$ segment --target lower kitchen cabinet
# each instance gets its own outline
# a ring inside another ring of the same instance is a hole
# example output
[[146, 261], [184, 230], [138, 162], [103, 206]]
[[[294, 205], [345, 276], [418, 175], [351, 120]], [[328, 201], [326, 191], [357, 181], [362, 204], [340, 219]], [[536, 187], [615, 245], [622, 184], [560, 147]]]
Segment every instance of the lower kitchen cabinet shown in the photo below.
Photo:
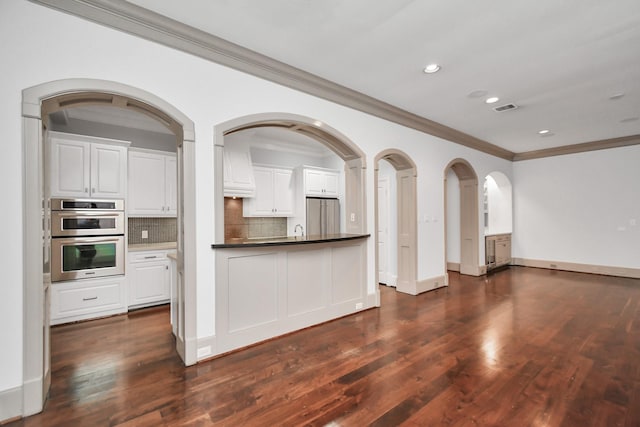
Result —
[[129, 297], [128, 300], [129, 308], [138, 308], [170, 302], [171, 268], [171, 263], [167, 256], [168, 251], [137, 251], [129, 253], [127, 271], [128, 293]]
[[56, 282], [51, 284], [51, 298], [50, 315], [51, 325], [119, 314], [127, 311], [126, 292], [126, 280], [124, 275], [95, 279], [83, 279], [65, 282]]
[[486, 247], [486, 261], [487, 269], [491, 269], [507, 265], [511, 263], [511, 234], [499, 234], [497, 235], [490, 235], [485, 237]]

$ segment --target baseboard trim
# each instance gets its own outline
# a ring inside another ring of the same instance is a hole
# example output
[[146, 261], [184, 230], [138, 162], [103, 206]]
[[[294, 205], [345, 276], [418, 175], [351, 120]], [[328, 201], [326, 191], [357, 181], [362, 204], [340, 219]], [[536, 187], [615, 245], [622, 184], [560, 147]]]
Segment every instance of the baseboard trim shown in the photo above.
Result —
[[566, 271], [614, 276], [640, 279], [640, 269], [636, 268], [630, 268], [598, 265], [574, 263], [566, 262], [517, 258], [513, 258], [511, 264], [520, 266], [549, 269], [554, 270], [561, 270]]
[[365, 302], [365, 309], [370, 308], [376, 307], [380, 307], [380, 292], [377, 286], [376, 287], [375, 293], [367, 294]]
[[197, 356], [198, 362], [211, 358], [212, 356], [216, 354], [217, 344], [216, 335], [211, 336], [203, 337], [197, 339]]
[[0, 424], [18, 419], [22, 417], [22, 404], [23, 390], [21, 386], [6, 390], [0, 392]]
[[417, 294], [447, 286], [448, 286], [448, 275], [444, 275], [442, 276], [438, 276], [422, 280], [416, 282], [416, 286]]
[[447, 262], [447, 270], [450, 271], [459, 272], [460, 270], [460, 263], [452, 262]]

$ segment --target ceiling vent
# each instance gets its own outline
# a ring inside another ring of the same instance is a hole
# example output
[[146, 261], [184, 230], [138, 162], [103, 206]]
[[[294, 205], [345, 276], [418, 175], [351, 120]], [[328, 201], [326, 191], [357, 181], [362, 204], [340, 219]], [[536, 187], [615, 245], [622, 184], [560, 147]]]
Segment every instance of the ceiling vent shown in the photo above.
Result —
[[494, 107], [493, 110], [497, 112], [503, 112], [516, 109], [518, 108], [518, 106], [514, 104], [505, 104], [505, 105]]

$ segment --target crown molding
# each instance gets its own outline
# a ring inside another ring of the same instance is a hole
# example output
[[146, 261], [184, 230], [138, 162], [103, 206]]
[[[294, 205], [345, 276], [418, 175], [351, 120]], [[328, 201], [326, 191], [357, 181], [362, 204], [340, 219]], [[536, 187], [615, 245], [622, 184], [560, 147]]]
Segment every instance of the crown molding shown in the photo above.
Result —
[[513, 159], [514, 153], [501, 147], [409, 112], [263, 55], [123, 0], [29, 0], [34, 3], [42, 5], [173, 48], [234, 69], [307, 93], [437, 137], [495, 156], [509, 160]]
[[548, 157], [579, 153], [607, 149], [636, 145], [640, 144], [640, 135], [632, 135], [630, 136], [608, 139], [557, 147], [546, 149], [518, 153], [513, 156], [513, 161], [519, 161], [536, 159]]

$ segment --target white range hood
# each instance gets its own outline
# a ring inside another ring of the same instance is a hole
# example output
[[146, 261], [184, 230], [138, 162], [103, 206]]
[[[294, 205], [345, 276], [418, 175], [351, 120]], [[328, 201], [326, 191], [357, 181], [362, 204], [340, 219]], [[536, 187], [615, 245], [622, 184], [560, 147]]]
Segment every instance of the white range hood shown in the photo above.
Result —
[[253, 172], [252, 161], [249, 146], [245, 144], [225, 144], [223, 157], [224, 169], [224, 197], [238, 197], [242, 198], [255, 196], [255, 180]]

